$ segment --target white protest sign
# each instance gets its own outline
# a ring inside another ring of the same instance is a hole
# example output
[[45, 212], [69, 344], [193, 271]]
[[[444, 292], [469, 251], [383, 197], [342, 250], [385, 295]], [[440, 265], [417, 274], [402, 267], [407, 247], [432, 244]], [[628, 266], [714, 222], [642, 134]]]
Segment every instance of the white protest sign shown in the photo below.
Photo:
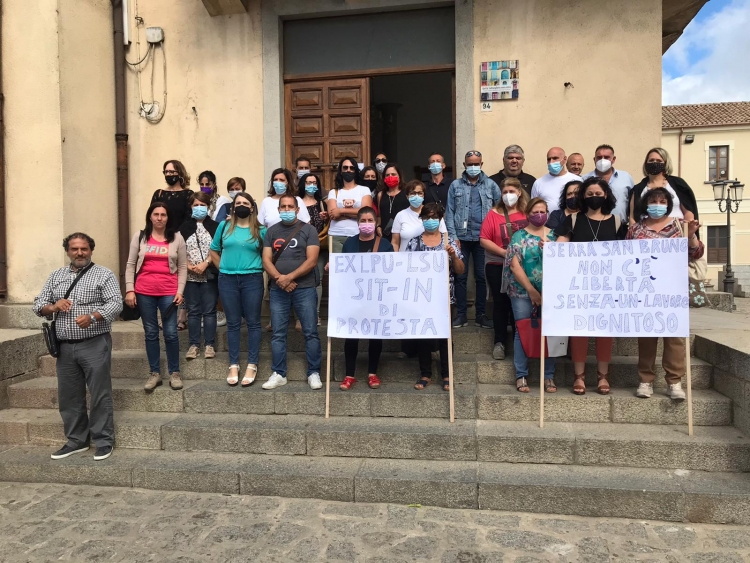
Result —
[[568, 336], [655, 337], [689, 337], [688, 258], [688, 241], [684, 238], [671, 238], [582, 243], [546, 243], [544, 247], [543, 266], [543, 316], [542, 328], [544, 335]]
[[329, 303], [328, 338], [419, 339], [421, 338], [450, 338], [450, 315], [447, 253], [442, 251], [423, 251], [425, 252], [331, 254], [329, 269]]

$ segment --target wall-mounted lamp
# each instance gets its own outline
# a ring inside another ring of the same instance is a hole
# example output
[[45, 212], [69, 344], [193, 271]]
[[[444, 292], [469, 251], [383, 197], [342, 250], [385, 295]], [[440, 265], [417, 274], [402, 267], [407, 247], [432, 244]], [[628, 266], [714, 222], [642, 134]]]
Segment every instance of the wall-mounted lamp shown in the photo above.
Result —
[[574, 85], [570, 82], [566, 82], [565, 81], [564, 86], [566, 89], [570, 88], [574, 88]]
[[691, 144], [694, 142], [695, 138], [696, 137], [692, 134], [689, 134], [685, 136], [684, 143], [687, 144]]

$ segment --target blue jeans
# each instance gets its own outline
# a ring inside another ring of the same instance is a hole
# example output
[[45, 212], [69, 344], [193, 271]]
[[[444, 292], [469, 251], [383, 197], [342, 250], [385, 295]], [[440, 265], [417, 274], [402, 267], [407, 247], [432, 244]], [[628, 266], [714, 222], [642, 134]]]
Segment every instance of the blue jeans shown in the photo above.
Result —
[[458, 316], [467, 316], [467, 284], [469, 269], [469, 260], [471, 255], [473, 262], [476, 285], [475, 314], [477, 320], [485, 313], [486, 292], [485, 269], [485, 253], [478, 240], [476, 241], [461, 240], [460, 243], [465, 269], [463, 274], [455, 276], [455, 287], [456, 307]]
[[201, 346], [201, 321], [203, 321], [203, 328], [205, 345], [215, 347], [215, 341], [217, 325], [216, 309], [218, 298], [218, 285], [216, 281], [198, 282], [187, 281], [184, 296], [188, 311], [188, 323], [189, 345]]
[[289, 293], [272, 284], [270, 291], [270, 299], [271, 321], [273, 332], [271, 341], [272, 361], [272, 370], [282, 376], [286, 378], [287, 368], [286, 343], [290, 312], [290, 306], [293, 308], [300, 322], [305, 340], [307, 367], [307, 377], [314, 373], [320, 373], [320, 369], [322, 358], [321, 346], [317, 328], [317, 296], [315, 288], [298, 288]]
[[[528, 359], [522, 346], [519, 331], [516, 329], [514, 340], [514, 365], [517, 379], [521, 378], [528, 377]], [[516, 321], [530, 318], [533, 306], [530, 298], [518, 297], [510, 297], [514, 317]], [[553, 379], [555, 370], [555, 357], [545, 358], [545, 379]]]
[[262, 274], [229, 274], [219, 273], [218, 288], [227, 321], [227, 342], [230, 365], [239, 365], [240, 331], [242, 316], [246, 319], [248, 330], [248, 363], [257, 365], [259, 361], [259, 355], [261, 339], [261, 309], [264, 290]]
[[137, 293], [137, 301], [145, 333], [145, 345], [151, 373], [160, 373], [160, 354], [159, 331], [157, 308], [162, 314], [162, 324], [166, 349], [169, 375], [179, 371], [179, 341], [177, 329], [177, 315], [178, 307], [174, 307], [169, 315], [165, 317], [165, 313], [174, 300], [174, 295], [160, 296], [149, 296]]

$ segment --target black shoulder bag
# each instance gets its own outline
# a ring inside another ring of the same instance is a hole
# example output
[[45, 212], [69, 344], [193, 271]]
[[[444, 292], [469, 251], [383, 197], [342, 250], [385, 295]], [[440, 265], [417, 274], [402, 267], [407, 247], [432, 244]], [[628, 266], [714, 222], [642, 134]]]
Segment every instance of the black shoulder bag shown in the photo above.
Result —
[[[56, 322], [56, 313], [53, 314], [53, 320], [49, 323], [45, 321], [42, 325], [42, 330], [46, 346], [49, 353], [52, 357], [57, 358], [59, 355], [59, 342], [57, 338], [55, 326]], [[91, 262], [77, 274], [64, 296], [63, 299], [67, 299], [78, 282], [89, 269], [95, 265]]]

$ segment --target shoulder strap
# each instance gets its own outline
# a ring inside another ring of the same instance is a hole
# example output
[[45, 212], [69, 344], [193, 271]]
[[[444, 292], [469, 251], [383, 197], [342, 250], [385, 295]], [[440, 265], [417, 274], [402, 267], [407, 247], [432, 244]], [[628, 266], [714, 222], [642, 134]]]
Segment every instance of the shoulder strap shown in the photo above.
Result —
[[381, 239], [381, 237], [376, 236], [375, 241], [375, 242], [372, 253], [377, 253]]
[[68, 299], [72, 291], [76, 285], [86, 272], [94, 266], [94, 262], [90, 262], [87, 266], [80, 271], [74, 279], [64, 296], [64, 299]]
[[282, 246], [273, 254], [272, 259], [272, 264], [276, 263], [280, 256], [287, 247], [288, 245], [301, 230], [304, 227], [305, 223], [298, 219], [298, 225], [289, 237], [284, 242]]
[[223, 239], [226, 229], [226, 227], [228, 220], [224, 220], [223, 223], [222, 229], [220, 234], [219, 239], [220, 252], [223, 252]]
[[513, 234], [513, 230], [512, 223], [511, 223], [507, 209], [503, 205], [503, 209], [507, 227], [508, 233], [509, 238], [511, 238]]

